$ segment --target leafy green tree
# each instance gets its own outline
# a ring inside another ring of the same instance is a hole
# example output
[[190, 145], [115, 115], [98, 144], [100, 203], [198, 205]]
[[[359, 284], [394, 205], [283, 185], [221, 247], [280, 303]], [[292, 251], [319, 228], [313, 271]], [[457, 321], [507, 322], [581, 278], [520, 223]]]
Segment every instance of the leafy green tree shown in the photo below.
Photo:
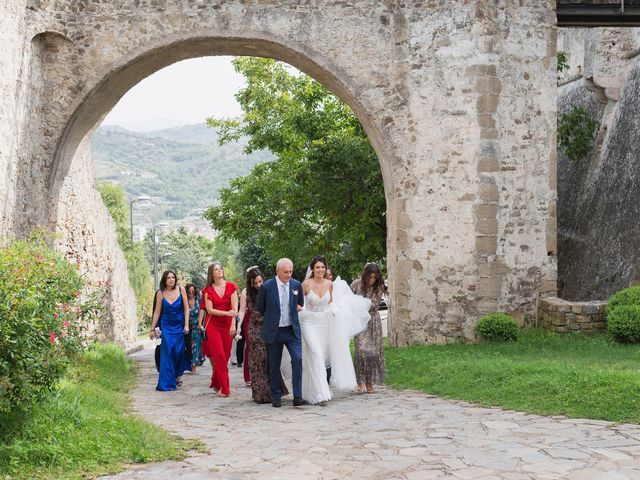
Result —
[[287, 66], [274, 60], [244, 57], [233, 60], [235, 70], [246, 77], [247, 86], [236, 95], [244, 113], [241, 121], [209, 118], [208, 125], [219, 129], [221, 144], [236, 141], [244, 136], [250, 138], [244, 152], [248, 153], [267, 148], [277, 157], [276, 161], [256, 165], [249, 175], [231, 181], [229, 187], [220, 191], [220, 204], [212, 207], [205, 214], [215, 228], [225, 236], [264, 250], [261, 260], [273, 263], [278, 257], [289, 256], [297, 267], [305, 265], [314, 254], [323, 253], [337, 273], [347, 277], [357, 275], [366, 261], [384, 261], [386, 236], [385, 200], [381, 172], [377, 157], [359, 121], [350, 108], [319, 83], [306, 75], [293, 73]]
[[109, 182], [101, 182], [97, 186], [103, 201], [115, 223], [118, 243], [126, 259], [130, 284], [136, 296], [138, 319], [143, 321], [148, 312], [153, 292], [153, 283], [150, 275], [151, 266], [145, 257], [143, 245], [131, 241], [130, 236], [129, 213], [129, 207], [123, 187]]
[[[162, 269], [171, 269], [177, 272], [179, 277], [195, 284], [200, 288], [205, 287], [208, 265], [214, 261], [220, 262], [225, 269], [226, 278], [233, 281], [238, 281], [238, 270], [235, 258], [238, 247], [236, 243], [218, 239], [212, 240], [189, 231], [183, 226], [174, 231], [161, 235], [161, 241], [168, 244], [159, 249], [159, 255], [170, 254], [164, 259]], [[149, 233], [145, 240], [145, 251], [149, 260], [153, 263], [153, 248], [152, 233]]]

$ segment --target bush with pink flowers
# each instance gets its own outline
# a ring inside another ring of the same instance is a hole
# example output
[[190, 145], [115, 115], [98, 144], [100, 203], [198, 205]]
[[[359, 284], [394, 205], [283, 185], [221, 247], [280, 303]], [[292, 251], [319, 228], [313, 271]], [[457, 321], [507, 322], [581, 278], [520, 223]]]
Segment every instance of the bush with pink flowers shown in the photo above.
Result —
[[52, 391], [70, 363], [82, 351], [85, 342], [83, 329], [88, 317], [98, 315], [100, 303], [95, 301], [96, 295], [89, 295], [90, 303], [83, 303], [80, 293], [85, 285], [76, 259], [69, 260], [48, 246], [46, 234], [37, 231], [26, 240], [6, 240], [0, 244], [0, 415], [16, 410], [26, 410]]

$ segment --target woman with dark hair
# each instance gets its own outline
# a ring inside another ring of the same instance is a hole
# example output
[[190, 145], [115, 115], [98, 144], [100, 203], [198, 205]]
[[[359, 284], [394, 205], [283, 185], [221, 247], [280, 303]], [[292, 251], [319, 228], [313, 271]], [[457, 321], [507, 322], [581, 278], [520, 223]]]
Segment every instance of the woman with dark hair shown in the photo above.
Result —
[[207, 276], [207, 286], [202, 292], [206, 307], [205, 334], [206, 338], [204, 352], [212, 360], [213, 369], [210, 387], [217, 393], [224, 397], [228, 397], [230, 392], [228, 366], [233, 338], [236, 332], [235, 327], [235, 318], [238, 314], [238, 298], [237, 287], [234, 283], [225, 280], [224, 271], [220, 263], [215, 262], [209, 266]]
[[170, 269], [163, 273], [160, 283], [160, 288], [156, 293], [156, 308], [152, 320], [150, 338], [155, 338], [155, 328], [159, 320], [162, 328], [162, 337], [159, 375], [156, 390], [163, 391], [175, 390], [182, 385], [182, 376], [185, 370], [189, 370], [189, 363], [186, 359], [184, 337], [189, 331], [189, 318], [188, 303], [185, 292], [178, 286], [176, 273]]
[[189, 322], [191, 342], [191, 349], [187, 351], [191, 364], [191, 373], [195, 375], [197, 366], [202, 366], [204, 362], [204, 356], [202, 350], [202, 331], [199, 327], [202, 322], [202, 317], [204, 313], [200, 306], [201, 299], [197, 288], [194, 284], [190, 283], [185, 288], [187, 295], [189, 311]]
[[[264, 281], [264, 276], [256, 265], [247, 269], [246, 282], [246, 287], [241, 294], [240, 318], [248, 319], [247, 330], [248, 350], [248, 356], [244, 364], [248, 361], [253, 400], [257, 403], [272, 403], [272, 394], [269, 381], [269, 373], [267, 348], [262, 338], [262, 316], [255, 307], [259, 291]], [[283, 379], [281, 378], [280, 386], [282, 396], [289, 394]]]
[[371, 317], [366, 330], [354, 337], [355, 351], [355, 368], [359, 393], [374, 393], [373, 384], [383, 384], [387, 373], [384, 355], [382, 323], [378, 312], [381, 300], [386, 288], [381, 272], [377, 264], [373, 263], [367, 263], [361, 275], [361, 278], [354, 281], [351, 286], [353, 292], [371, 300], [371, 304], [369, 312]]
[[326, 267], [325, 274], [325, 278], [333, 282], [334, 280], [334, 278], [333, 269], [327, 265]]
[[[329, 382], [330, 377], [332, 387], [341, 390], [353, 390], [356, 386], [356, 378], [349, 348], [350, 335], [362, 331], [369, 319], [369, 302], [360, 297], [354, 296], [345, 282], [339, 279], [334, 282], [326, 278], [327, 263], [323, 256], [315, 256], [310, 263], [306, 279], [302, 284], [305, 308], [299, 315], [303, 340], [302, 398], [311, 404], [324, 403], [332, 398]], [[332, 375], [327, 372], [330, 366]]]

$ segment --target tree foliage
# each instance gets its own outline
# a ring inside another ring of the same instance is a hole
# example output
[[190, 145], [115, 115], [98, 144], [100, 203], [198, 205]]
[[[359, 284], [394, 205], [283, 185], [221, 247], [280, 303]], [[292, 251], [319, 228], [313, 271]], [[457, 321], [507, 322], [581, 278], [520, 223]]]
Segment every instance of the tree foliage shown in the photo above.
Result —
[[568, 158], [573, 161], [581, 159], [587, 156], [593, 147], [597, 130], [599, 126], [599, 122], [591, 117], [588, 111], [582, 107], [573, 107], [570, 111], [561, 115], [558, 121], [557, 134], [559, 144]]
[[312, 256], [319, 253], [325, 254], [337, 273], [347, 277], [357, 275], [366, 261], [384, 261], [386, 236], [385, 200], [381, 172], [377, 157], [359, 121], [350, 108], [319, 83], [306, 75], [293, 73], [287, 66], [274, 60], [243, 57], [234, 60], [235, 69], [247, 79], [247, 86], [235, 96], [243, 109], [242, 121], [208, 118], [208, 125], [220, 129], [220, 143], [232, 142], [245, 135], [249, 138], [246, 153], [268, 148], [276, 157], [276, 161], [256, 165], [249, 175], [235, 179], [220, 194], [220, 204], [209, 209], [205, 215], [216, 229], [226, 236], [239, 240], [245, 252], [265, 250], [259, 261], [272, 264], [279, 257], [291, 257], [296, 266], [306, 265]]
[[568, 63], [566, 54], [562, 51], [558, 51], [556, 55], [557, 62], [556, 66], [557, 76], [557, 82], [561, 81], [565, 70], [568, 70], [570, 67]]
[[[226, 279], [237, 281], [243, 277], [236, 265], [236, 256], [239, 246], [233, 242], [217, 238], [213, 240], [189, 231], [183, 226], [176, 230], [159, 236], [161, 242], [167, 244], [159, 247], [158, 255], [163, 255], [162, 270], [171, 269], [177, 272], [181, 281], [192, 282], [200, 288], [205, 287], [208, 265], [214, 261], [220, 262], [224, 266]], [[145, 239], [145, 250], [147, 257], [152, 264], [153, 261], [153, 242], [151, 231]]]

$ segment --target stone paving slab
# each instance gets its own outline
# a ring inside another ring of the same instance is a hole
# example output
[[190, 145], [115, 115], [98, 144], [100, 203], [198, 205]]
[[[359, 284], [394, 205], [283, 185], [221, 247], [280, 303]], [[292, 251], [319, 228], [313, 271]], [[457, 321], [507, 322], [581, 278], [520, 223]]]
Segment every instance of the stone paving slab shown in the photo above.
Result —
[[185, 375], [185, 385], [177, 392], [155, 392], [157, 378], [151, 350], [143, 350], [132, 355], [140, 365], [139, 383], [133, 394], [133, 407], [140, 415], [182, 437], [201, 439], [210, 451], [206, 454], [194, 453], [185, 460], [133, 466], [120, 474], [103, 478], [119, 480], [176, 478], [189, 479], [320, 479], [442, 479], [522, 480], [541, 479], [640, 479], [640, 425], [618, 424], [603, 421], [541, 416], [492, 408], [479, 407], [463, 402], [446, 400], [414, 391], [399, 391], [381, 388], [373, 395], [339, 394], [325, 406], [291, 407], [291, 397], [285, 397], [281, 409], [252, 403], [249, 388], [244, 386], [241, 368], [230, 367], [232, 393], [229, 398], [216, 397], [209, 388], [210, 368], [202, 366], [196, 375]]

